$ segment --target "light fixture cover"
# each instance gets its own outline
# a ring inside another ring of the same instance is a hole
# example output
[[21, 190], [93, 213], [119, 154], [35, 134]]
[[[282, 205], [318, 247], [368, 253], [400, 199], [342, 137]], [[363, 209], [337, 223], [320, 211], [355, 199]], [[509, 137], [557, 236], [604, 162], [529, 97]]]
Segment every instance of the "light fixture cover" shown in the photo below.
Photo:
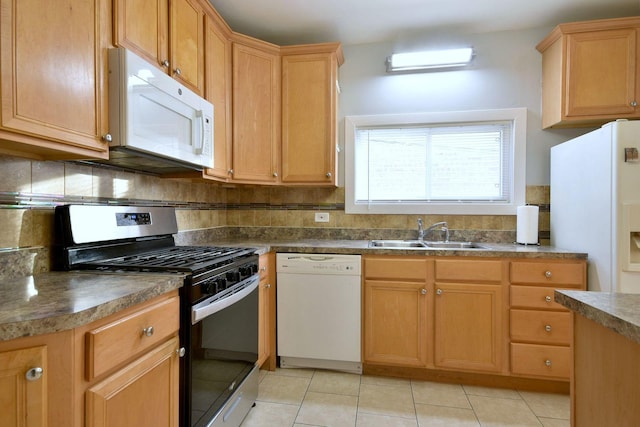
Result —
[[425, 51], [393, 54], [387, 58], [387, 71], [391, 72], [421, 70], [439, 68], [445, 68], [465, 66], [470, 62], [474, 55], [473, 48], [458, 48], [452, 49]]

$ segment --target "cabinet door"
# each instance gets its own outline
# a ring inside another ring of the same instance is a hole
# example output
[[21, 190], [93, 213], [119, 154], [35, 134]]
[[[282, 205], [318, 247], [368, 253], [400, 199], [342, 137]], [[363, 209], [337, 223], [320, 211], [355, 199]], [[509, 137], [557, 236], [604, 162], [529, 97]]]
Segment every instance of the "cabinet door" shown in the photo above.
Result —
[[424, 367], [427, 363], [427, 293], [425, 284], [418, 283], [366, 280], [364, 287], [364, 363], [379, 363], [406, 366]]
[[86, 393], [86, 427], [111, 427], [132, 426], [177, 427], [179, 419], [178, 409], [179, 395], [179, 375], [178, 338], [174, 337], [89, 389]]
[[435, 363], [437, 367], [479, 371], [500, 372], [503, 367], [502, 343], [504, 338], [502, 333], [503, 317], [502, 285], [478, 284], [436, 283], [435, 307], [434, 312], [435, 343], [434, 347], [435, 357]]
[[[11, 136], [7, 136], [2, 130], [16, 133], [16, 140], [34, 146], [27, 152], [39, 154], [47, 158], [106, 157], [108, 146], [101, 140], [107, 129], [106, 86], [106, 46], [110, 37], [110, 3], [100, 0], [65, 0], [46, 2], [38, 0], [1, 0], [0, 72], [1, 120], [0, 124], [3, 139], [15, 140]], [[8, 143], [3, 142], [0, 148], [8, 148]], [[42, 140], [30, 140], [31, 136]], [[58, 155], [52, 150], [59, 150]]]
[[125, 47], [168, 72], [169, 55], [168, 48], [168, 0], [115, 0], [113, 13], [114, 19], [114, 45]]
[[238, 43], [233, 43], [233, 52], [233, 180], [238, 181], [262, 183], [278, 183], [279, 165], [280, 123], [280, 59], [278, 54]]
[[258, 353], [258, 365], [262, 366], [266, 362], [269, 357], [270, 351], [270, 343], [269, 341], [271, 324], [270, 319], [270, 305], [271, 295], [270, 297], [271, 286], [269, 262], [269, 254], [262, 254], [259, 259], [259, 271], [260, 275], [259, 292], [259, 311], [258, 336], [259, 340]]
[[295, 55], [282, 56], [282, 182], [289, 184], [310, 184], [337, 185], [336, 168], [337, 62], [335, 53], [325, 53], [321, 54]]
[[[0, 419], [3, 427], [38, 427], [47, 425], [47, 381], [48, 371], [46, 363], [47, 357], [47, 346], [39, 346], [0, 353]], [[33, 368], [38, 368], [42, 370], [41, 376], [35, 375], [27, 378], [27, 373]]]
[[232, 56], [231, 43], [226, 32], [221, 29], [221, 24], [213, 17], [207, 15], [205, 22], [205, 47], [207, 54], [205, 60], [205, 96], [214, 106], [214, 167], [204, 171], [205, 176], [225, 181], [229, 179], [232, 166], [232, 144], [231, 107]]
[[170, 0], [170, 28], [169, 32], [170, 38], [170, 74], [197, 93], [202, 95], [204, 91], [204, 13], [202, 7], [194, 0]]
[[623, 117], [638, 114], [638, 110], [632, 104], [639, 101], [637, 87], [637, 30], [632, 28], [575, 33], [567, 35], [567, 54], [566, 117], [595, 115], [600, 116]]

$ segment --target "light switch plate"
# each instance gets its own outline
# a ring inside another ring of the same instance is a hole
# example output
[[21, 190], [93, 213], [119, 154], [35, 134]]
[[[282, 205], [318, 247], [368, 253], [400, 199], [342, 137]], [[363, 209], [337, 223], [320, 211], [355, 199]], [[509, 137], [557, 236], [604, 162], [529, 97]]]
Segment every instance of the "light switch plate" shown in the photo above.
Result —
[[329, 213], [315, 213], [315, 222], [329, 222]]

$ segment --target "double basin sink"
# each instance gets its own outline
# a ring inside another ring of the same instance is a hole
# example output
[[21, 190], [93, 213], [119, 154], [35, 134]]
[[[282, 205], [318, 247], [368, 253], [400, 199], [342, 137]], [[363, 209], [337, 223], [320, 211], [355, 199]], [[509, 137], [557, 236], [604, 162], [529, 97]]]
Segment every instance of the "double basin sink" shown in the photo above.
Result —
[[450, 241], [432, 241], [410, 240], [371, 240], [368, 246], [372, 248], [391, 249], [430, 249], [453, 250], [484, 249], [488, 249], [486, 247], [474, 242]]

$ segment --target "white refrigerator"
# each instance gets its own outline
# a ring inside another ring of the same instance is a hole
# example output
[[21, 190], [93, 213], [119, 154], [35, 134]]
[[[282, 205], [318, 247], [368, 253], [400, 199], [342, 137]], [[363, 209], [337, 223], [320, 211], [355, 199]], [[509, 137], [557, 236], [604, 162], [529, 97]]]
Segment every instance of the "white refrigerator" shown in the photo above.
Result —
[[551, 202], [550, 226], [552, 246], [588, 254], [588, 291], [640, 293], [640, 156], [640, 121], [619, 120], [604, 125], [598, 129], [551, 148], [551, 175], [550, 180]]

